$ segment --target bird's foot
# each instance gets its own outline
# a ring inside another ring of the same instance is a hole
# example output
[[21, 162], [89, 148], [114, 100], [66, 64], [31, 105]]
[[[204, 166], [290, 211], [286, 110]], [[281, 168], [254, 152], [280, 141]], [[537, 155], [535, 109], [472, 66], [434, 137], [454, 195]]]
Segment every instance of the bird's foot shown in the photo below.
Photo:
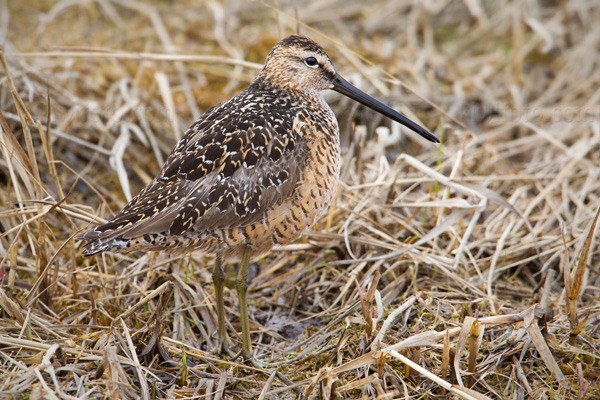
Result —
[[233, 358], [237, 356], [236, 355], [229, 347], [226, 341], [219, 341], [219, 342], [215, 348], [214, 347], [213, 353], [218, 356]]
[[269, 363], [266, 363], [261, 361], [257, 358], [256, 358], [252, 352], [244, 351], [246, 350], [242, 349], [232, 357], [231, 361], [235, 361], [239, 358], [241, 357], [243, 361], [244, 362], [248, 362], [253, 366], [257, 368], [264, 369], [269, 367]]

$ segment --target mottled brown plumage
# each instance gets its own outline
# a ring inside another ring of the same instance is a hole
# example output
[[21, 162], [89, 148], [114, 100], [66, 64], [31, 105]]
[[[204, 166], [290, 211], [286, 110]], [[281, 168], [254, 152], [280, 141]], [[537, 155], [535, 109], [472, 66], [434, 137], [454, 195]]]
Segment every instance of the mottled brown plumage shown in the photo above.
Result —
[[[179, 251], [201, 250], [221, 256], [243, 256], [244, 260], [269, 250], [273, 245], [289, 243], [297, 238], [320, 217], [332, 201], [338, 182], [340, 162], [339, 132], [335, 116], [320, 94], [321, 90], [332, 89], [344, 94], [409, 127], [432, 141], [438, 141], [433, 135], [395, 111], [356, 89], [338, 75], [323, 48], [308, 38], [295, 35], [284, 39], [272, 49], [260, 74], [244, 91], [206, 112], [188, 129], [166, 161], [160, 173], [109, 222], [82, 234], [78, 238], [89, 241], [83, 254], [87, 256], [106, 251], [156, 250], [165, 249]], [[222, 282], [217, 270], [214, 277], [222, 301]], [[240, 299], [240, 307], [245, 294], [245, 282], [238, 282]], [[244, 351], [249, 354], [249, 333], [244, 332]], [[219, 340], [223, 342], [224, 330], [220, 314]], [[243, 260], [238, 281], [245, 279]]]
[[159, 175], [109, 222], [83, 234], [79, 238], [91, 241], [83, 255], [90, 255], [100, 252], [145, 249], [197, 249], [224, 255], [241, 255], [244, 246], [249, 245], [256, 256], [277, 244], [285, 244], [295, 239], [322, 214], [331, 201], [337, 185], [340, 155], [337, 122], [332, 112], [319, 94], [319, 90], [326, 89], [329, 77], [320, 82], [315, 80], [315, 87], [303, 88], [280, 71], [292, 73], [281, 61], [291, 50], [317, 54], [325, 64], [324, 74], [333, 76], [334, 72], [328, 57], [320, 46], [305, 38], [293, 37], [278, 44], [272, 51], [262, 72], [247, 89], [231, 99], [207, 111], [187, 131], [168, 158]]

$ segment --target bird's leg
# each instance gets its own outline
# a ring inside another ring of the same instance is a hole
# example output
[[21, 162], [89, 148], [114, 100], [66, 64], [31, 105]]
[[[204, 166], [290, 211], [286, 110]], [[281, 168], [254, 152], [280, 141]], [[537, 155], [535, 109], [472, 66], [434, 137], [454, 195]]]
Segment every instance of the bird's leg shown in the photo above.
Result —
[[242, 257], [236, 281], [236, 289], [238, 294], [239, 304], [239, 310], [241, 325], [243, 343], [242, 344], [242, 355], [245, 359], [252, 360], [253, 358], [250, 336], [250, 332], [247, 299], [247, 276], [251, 250], [248, 246], [246, 246]]
[[229, 350], [227, 342], [225, 314], [224, 297], [224, 285], [226, 276], [222, 266], [222, 260], [220, 256], [217, 256], [215, 265], [213, 269], [212, 277], [215, 289], [216, 302], [218, 322], [218, 335], [217, 354], [223, 354], [224, 351], [229, 354]]

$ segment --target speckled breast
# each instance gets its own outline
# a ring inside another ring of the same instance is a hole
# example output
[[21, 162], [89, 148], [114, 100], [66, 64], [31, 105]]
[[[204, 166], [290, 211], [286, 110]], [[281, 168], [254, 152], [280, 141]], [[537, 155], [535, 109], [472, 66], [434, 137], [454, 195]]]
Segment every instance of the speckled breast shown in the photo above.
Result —
[[272, 227], [269, 231], [270, 239], [269, 244], [263, 244], [261, 240], [250, 244], [254, 247], [260, 248], [264, 247], [269, 248], [275, 244], [285, 244], [298, 238], [306, 229], [311, 227], [324, 213], [332, 202], [336, 192], [339, 178], [340, 158], [339, 143], [336, 136], [335, 143], [323, 138], [315, 140], [311, 146], [308, 161], [295, 188], [294, 196], [276, 207], [266, 216]]
[[303, 147], [305, 154], [292, 161], [299, 164], [297, 180], [292, 190], [282, 201], [266, 210], [259, 221], [229, 229], [205, 232], [196, 238], [196, 248], [212, 251], [226, 256], [241, 255], [245, 245], [250, 245], [255, 256], [269, 250], [274, 245], [284, 245], [298, 238], [322, 216], [332, 202], [337, 190], [340, 168], [340, 156], [339, 133], [336, 120], [330, 108], [321, 108], [317, 115], [318, 121], [297, 119], [294, 124], [294, 132], [301, 132], [298, 148]]

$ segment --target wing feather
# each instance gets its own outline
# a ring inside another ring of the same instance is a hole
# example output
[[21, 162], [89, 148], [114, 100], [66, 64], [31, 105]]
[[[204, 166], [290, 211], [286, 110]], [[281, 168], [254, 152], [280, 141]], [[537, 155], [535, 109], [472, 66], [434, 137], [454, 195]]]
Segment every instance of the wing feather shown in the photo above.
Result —
[[[251, 224], [260, 220], [269, 208], [279, 204], [291, 195], [301, 176], [301, 172], [308, 158], [308, 150], [305, 143], [297, 140], [297, 135], [292, 129], [261, 119], [262, 125], [243, 122], [244, 131], [225, 119], [219, 119], [219, 105], [190, 127], [168, 158], [159, 175], [110, 221], [78, 236], [79, 239], [101, 241], [130, 239], [150, 234], [179, 235], [202, 231], [223, 229]], [[210, 119], [214, 122], [209, 125], [206, 121]]]

